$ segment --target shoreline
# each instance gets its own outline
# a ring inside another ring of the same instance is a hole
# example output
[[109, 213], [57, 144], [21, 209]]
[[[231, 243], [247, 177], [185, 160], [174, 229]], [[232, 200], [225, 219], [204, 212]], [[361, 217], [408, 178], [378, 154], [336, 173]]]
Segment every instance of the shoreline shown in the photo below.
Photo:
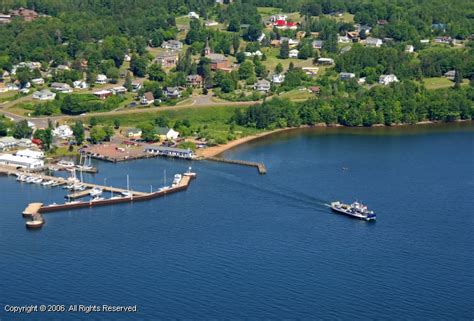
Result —
[[349, 127], [341, 125], [342, 124], [327, 125], [323, 123], [312, 125], [314, 126], [305, 125], [297, 127], [291, 127], [281, 128], [252, 135], [243, 137], [229, 142], [225, 144], [210, 147], [195, 151], [198, 157], [204, 159], [218, 156], [226, 151], [247, 143], [267, 136], [282, 132], [301, 129], [322, 128], [333, 128], [364, 129], [362, 130], [381, 128], [393, 128], [410, 127], [440, 125], [463, 123], [472, 122], [474, 125], [474, 121], [470, 120], [456, 120], [458, 121], [450, 122], [423, 121], [413, 124], [395, 124], [390, 126], [379, 124], [368, 127], [361, 126], [355, 127]]

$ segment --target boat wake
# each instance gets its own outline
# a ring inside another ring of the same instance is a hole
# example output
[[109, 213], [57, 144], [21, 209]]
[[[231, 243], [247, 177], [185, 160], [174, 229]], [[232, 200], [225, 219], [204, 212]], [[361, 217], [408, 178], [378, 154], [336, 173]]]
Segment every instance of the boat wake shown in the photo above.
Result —
[[281, 186], [267, 181], [261, 184], [251, 182], [232, 174], [209, 170], [223, 178], [234, 182], [244, 186], [250, 188], [266, 193], [278, 196], [282, 199], [297, 201], [289, 203], [290, 205], [299, 207], [304, 208], [309, 208], [313, 209], [318, 208], [323, 212], [323, 207], [329, 206], [327, 200], [319, 199], [303, 192], [291, 189], [285, 186]]

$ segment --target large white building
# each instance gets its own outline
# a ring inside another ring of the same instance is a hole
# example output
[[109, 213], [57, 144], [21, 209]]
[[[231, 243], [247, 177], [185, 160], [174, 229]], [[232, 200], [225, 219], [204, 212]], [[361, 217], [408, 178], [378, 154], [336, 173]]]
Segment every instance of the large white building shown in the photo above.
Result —
[[59, 137], [63, 139], [69, 138], [73, 136], [73, 132], [71, 128], [67, 125], [62, 125], [60, 126], [59, 126], [53, 130], [53, 135]]
[[45, 156], [43, 151], [38, 151], [27, 149], [23, 149], [25, 150], [20, 150], [16, 152], [16, 156], [34, 159], [43, 159], [44, 157]]
[[0, 164], [17, 168], [19, 167], [29, 169], [38, 169], [44, 167], [44, 161], [40, 159], [37, 159], [19, 156], [14, 155], [10, 154], [1, 154], [0, 157]]
[[398, 82], [399, 81], [397, 77], [393, 74], [388, 74], [390, 75], [381, 75], [379, 78], [379, 84], [386, 85], [388, 85], [394, 82]]

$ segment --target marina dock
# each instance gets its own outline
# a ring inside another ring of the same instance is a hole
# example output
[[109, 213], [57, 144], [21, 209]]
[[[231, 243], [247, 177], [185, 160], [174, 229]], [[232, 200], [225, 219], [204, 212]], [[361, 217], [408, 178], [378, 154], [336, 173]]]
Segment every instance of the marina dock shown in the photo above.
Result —
[[264, 175], [267, 171], [265, 166], [264, 163], [260, 163], [247, 161], [239, 160], [233, 160], [217, 157], [209, 157], [205, 159], [213, 161], [226, 163], [235, 164], [246, 166], [255, 167], [258, 169], [259, 174]]

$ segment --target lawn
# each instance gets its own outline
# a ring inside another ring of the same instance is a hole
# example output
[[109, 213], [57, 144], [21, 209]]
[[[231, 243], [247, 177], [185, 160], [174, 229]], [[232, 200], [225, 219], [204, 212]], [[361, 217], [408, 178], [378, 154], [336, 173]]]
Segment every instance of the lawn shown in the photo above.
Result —
[[4, 103], [5, 102], [14, 100], [20, 97], [22, 95], [15, 91], [11, 91], [9, 92], [8, 92], [0, 94], [0, 103]]
[[22, 102], [24, 103], [17, 104], [6, 109], [10, 112], [21, 116], [30, 116], [31, 112], [32, 114], [34, 110], [34, 103], [32, 102]]
[[340, 22], [350, 23], [354, 23], [354, 15], [351, 14], [345, 11], [341, 17], [336, 16], [326, 15], [327, 17], [332, 18]]
[[[214, 107], [194, 107], [184, 108], [177, 110], [162, 110], [158, 107], [145, 113], [135, 113], [101, 116], [94, 116], [98, 119], [99, 124], [108, 125], [112, 125], [116, 119], [120, 121], [121, 127], [134, 127], [140, 124], [153, 122], [158, 116], [164, 116], [168, 118], [171, 124], [178, 120], [182, 120], [186, 119], [190, 121], [192, 130], [195, 131], [199, 128], [204, 129], [212, 136], [217, 137], [227, 137], [230, 127], [229, 120], [234, 114], [236, 108], [247, 108], [243, 106], [238, 106]], [[257, 133], [258, 129], [235, 126], [234, 131], [241, 132], [241, 136], [247, 136]], [[90, 119], [84, 119], [86, 123]]]
[[262, 51], [266, 55], [267, 59], [266, 61], [263, 61], [264, 65], [266, 66], [268, 70], [273, 71], [278, 63], [281, 63], [284, 69], [287, 70], [292, 61], [295, 67], [313, 67], [312, 58], [305, 60], [298, 59], [294, 58], [282, 59], [278, 58], [279, 53], [280, 49], [278, 48], [263, 48]]
[[[439, 89], [452, 87], [454, 86], [454, 82], [444, 77], [434, 77], [430, 78], [425, 78], [424, 81], [425, 87], [428, 89]], [[462, 84], [463, 86], [469, 84], [469, 80], [465, 79], [464, 79]]]
[[277, 97], [284, 98], [294, 101], [302, 101], [310, 99], [315, 97], [316, 96], [308, 91], [309, 90], [303, 89], [304, 90], [299, 89], [295, 89], [290, 91], [282, 93]]

